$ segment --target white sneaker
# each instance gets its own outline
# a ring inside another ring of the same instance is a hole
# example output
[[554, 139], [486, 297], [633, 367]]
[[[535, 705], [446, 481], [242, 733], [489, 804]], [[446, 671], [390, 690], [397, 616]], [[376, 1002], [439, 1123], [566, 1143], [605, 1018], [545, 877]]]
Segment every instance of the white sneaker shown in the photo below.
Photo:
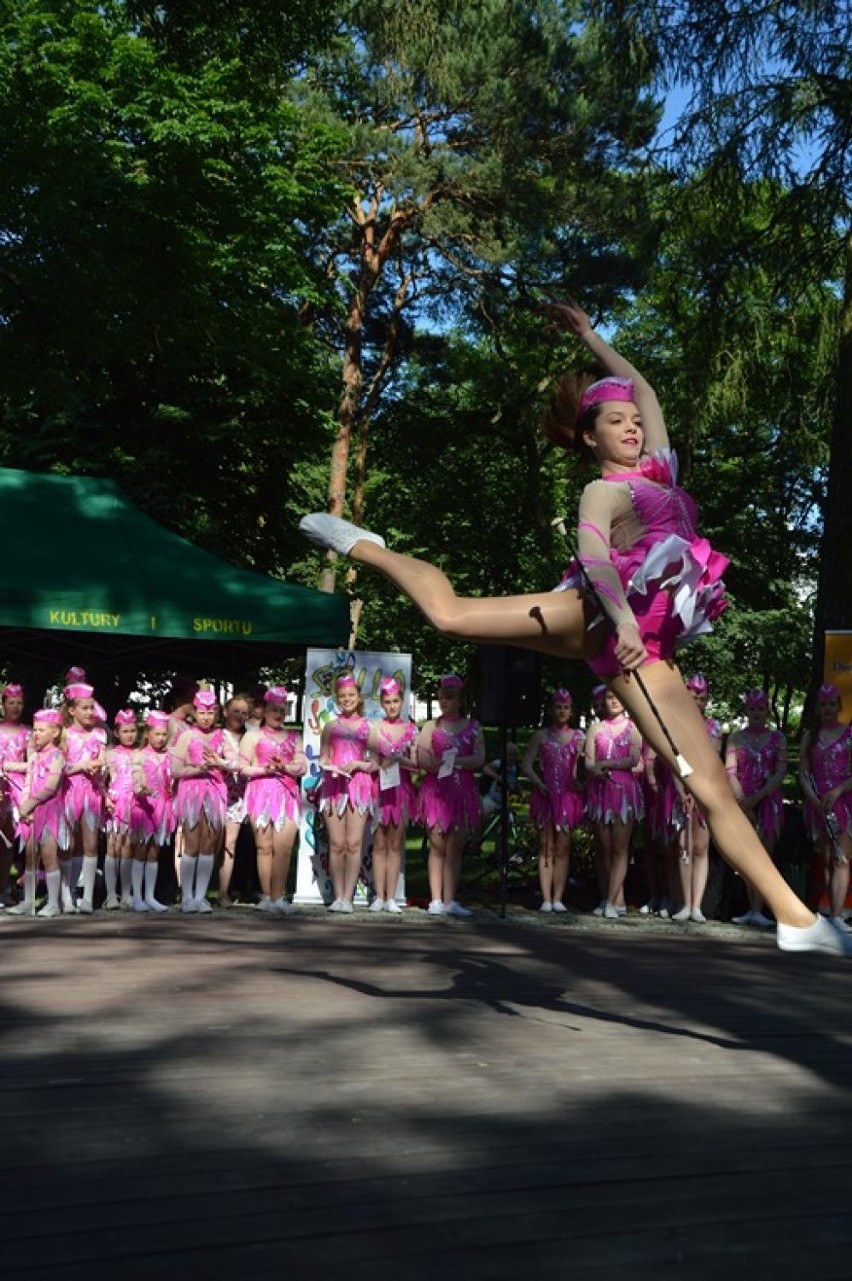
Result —
[[564, 903], [560, 900], [554, 900], [552, 903], [552, 911], [555, 913], [567, 913], [567, 909]]
[[707, 919], [700, 908], [692, 908], [690, 915], [690, 920], [695, 923], [700, 924], [706, 923]]
[[395, 898], [390, 898], [385, 900], [384, 907], [385, 911], [391, 914], [402, 914], [402, 908]]
[[830, 917], [830, 922], [840, 933], [849, 935], [852, 934], [852, 930], [842, 917]]
[[350, 900], [339, 900], [340, 905], [338, 911], [343, 914], [351, 914], [354, 910], [353, 902]]
[[608, 902], [604, 904], [602, 915], [605, 919], [620, 919], [621, 914], [616, 906]]
[[592, 911], [592, 914], [597, 917], [603, 917], [605, 909], [607, 905], [605, 901], [601, 901]]
[[299, 531], [313, 543], [346, 556], [358, 540], [370, 541], [382, 547], [386, 544], [380, 536], [360, 528], [349, 522], [326, 513], [312, 513], [302, 518], [299, 524]]
[[103, 905], [104, 911], [118, 911], [121, 906], [121, 902], [117, 895], [113, 894], [106, 897]]
[[77, 907], [77, 913], [89, 915], [94, 913], [94, 909], [93, 902], [89, 899], [83, 898], [79, 900]]
[[194, 899], [190, 898], [186, 898], [181, 900], [180, 909], [181, 913], [186, 914], [198, 914], [199, 910], [198, 902]]
[[551, 901], [545, 900], [541, 904], [538, 910], [543, 913], [551, 913], [554, 909], [553, 905]]
[[133, 901], [132, 910], [135, 912], [145, 913], [150, 910], [147, 902], [143, 899], [138, 899]]
[[66, 915], [72, 915], [77, 913], [77, 905], [67, 884], [63, 880], [60, 897], [61, 909]]
[[371, 902], [368, 911], [379, 913], [385, 908], [385, 900], [376, 896]]
[[751, 924], [760, 928], [764, 929], [773, 927], [773, 922], [761, 912], [756, 911], [751, 913]]
[[852, 955], [852, 939], [847, 935], [841, 934], [830, 921], [819, 915], [814, 924], [808, 927], [794, 927], [779, 923], [777, 929], [777, 944], [780, 950], [796, 952], [801, 951], [815, 951], [838, 955]]
[[739, 926], [747, 926], [752, 924], [753, 914], [750, 910], [748, 912], [732, 919], [732, 923]]
[[200, 914], [213, 914], [213, 907], [206, 897], [204, 897], [199, 899], [195, 900], [196, 906], [196, 911]]
[[263, 895], [257, 905], [257, 909], [262, 912], [268, 913], [272, 913], [276, 910], [273, 901], [269, 895]]
[[32, 901], [22, 900], [22, 901], [6, 909], [7, 915], [14, 916], [18, 916], [33, 915], [34, 905]]
[[57, 918], [61, 916], [61, 908], [56, 904], [46, 903], [37, 913], [37, 917], [52, 919]]
[[472, 915], [472, 911], [462, 906], [457, 900], [452, 900], [445, 908], [445, 913], [458, 918], [467, 918]]
[[169, 911], [168, 907], [152, 897], [150, 898], [146, 898], [145, 901], [148, 910], [155, 913], [164, 913]]
[[132, 896], [126, 895], [121, 897], [120, 904], [121, 910], [126, 911], [130, 911], [134, 910], [134, 902]]
[[660, 902], [658, 913], [661, 919], [665, 920], [670, 919], [673, 908], [672, 902], [668, 898], [663, 898]]
[[335, 899], [328, 905], [328, 910], [332, 912], [339, 912], [342, 908], [343, 900], [339, 899]]
[[440, 900], [432, 900], [427, 907], [427, 914], [435, 916], [439, 916], [445, 914], [445, 908], [443, 902]]
[[656, 898], [652, 898], [645, 904], [640, 907], [639, 911], [641, 915], [646, 916], [655, 914], [658, 909], [658, 901]]
[[691, 910], [688, 906], [684, 906], [678, 911], [672, 915], [671, 920], [675, 922], [681, 923], [691, 920]]
[[273, 908], [276, 913], [280, 915], [287, 916], [292, 915], [296, 909], [283, 895], [273, 901]]

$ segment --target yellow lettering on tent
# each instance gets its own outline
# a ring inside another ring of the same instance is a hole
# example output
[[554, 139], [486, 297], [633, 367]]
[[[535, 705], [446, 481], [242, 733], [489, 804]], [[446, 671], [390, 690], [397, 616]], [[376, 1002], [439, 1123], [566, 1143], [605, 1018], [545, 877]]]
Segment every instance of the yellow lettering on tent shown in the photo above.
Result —
[[47, 613], [49, 625], [67, 628], [98, 629], [117, 629], [120, 624], [121, 615], [102, 611], [80, 610], [49, 609]]
[[202, 617], [194, 617], [192, 625], [193, 631], [200, 634], [225, 635], [242, 635], [247, 636], [251, 634], [253, 629], [253, 623], [249, 620]]

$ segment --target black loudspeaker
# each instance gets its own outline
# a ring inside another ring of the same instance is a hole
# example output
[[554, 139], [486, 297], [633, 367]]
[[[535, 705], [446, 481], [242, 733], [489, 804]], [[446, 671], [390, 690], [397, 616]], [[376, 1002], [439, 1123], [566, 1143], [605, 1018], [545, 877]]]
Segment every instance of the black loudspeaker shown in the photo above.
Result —
[[541, 656], [535, 652], [504, 645], [482, 647], [481, 653], [481, 683], [477, 714], [482, 722], [513, 727], [535, 726], [539, 723], [541, 708]]

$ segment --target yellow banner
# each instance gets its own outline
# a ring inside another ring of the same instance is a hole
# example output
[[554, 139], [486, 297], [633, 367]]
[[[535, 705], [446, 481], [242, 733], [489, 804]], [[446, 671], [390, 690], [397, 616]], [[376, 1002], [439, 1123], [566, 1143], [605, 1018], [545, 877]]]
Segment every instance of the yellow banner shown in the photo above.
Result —
[[824, 636], [825, 651], [824, 662], [824, 682], [836, 685], [842, 698], [841, 721], [848, 724], [852, 718], [852, 631], [827, 631]]

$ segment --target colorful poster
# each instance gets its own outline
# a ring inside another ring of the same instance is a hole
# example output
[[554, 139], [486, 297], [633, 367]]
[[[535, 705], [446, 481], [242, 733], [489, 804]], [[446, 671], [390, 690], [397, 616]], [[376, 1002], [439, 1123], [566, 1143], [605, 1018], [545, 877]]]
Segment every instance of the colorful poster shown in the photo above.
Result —
[[[318, 763], [322, 728], [337, 712], [332, 690], [335, 678], [343, 671], [352, 671], [362, 692], [366, 717], [371, 720], [380, 719], [379, 684], [383, 677], [394, 676], [401, 684], [404, 695], [403, 714], [409, 714], [412, 706], [411, 683], [411, 655], [395, 653], [374, 653], [341, 649], [308, 649], [306, 660], [303, 734], [308, 771], [302, 787], [307, 799], [318, 781], [320, 772]], [[333, 895], [328, 869], [328, 852], [324, 824], [318, 820], [314, 806], [306, 802], [301, 819], [295, 902], [310, 903], [331, 902]], [[354, 901], [365, 902], [371, 886], [370, 865], [371, 831], [368, 823], [365, 833], [361, 878]], [[404, 870], [397, 891], [397, 898], [405, 901]]]
[[845, 723], [852, 721], [852, 631], [827, 631], [824, 635], [824, 682], [836, 684], [842, 697], [841, 721]]

